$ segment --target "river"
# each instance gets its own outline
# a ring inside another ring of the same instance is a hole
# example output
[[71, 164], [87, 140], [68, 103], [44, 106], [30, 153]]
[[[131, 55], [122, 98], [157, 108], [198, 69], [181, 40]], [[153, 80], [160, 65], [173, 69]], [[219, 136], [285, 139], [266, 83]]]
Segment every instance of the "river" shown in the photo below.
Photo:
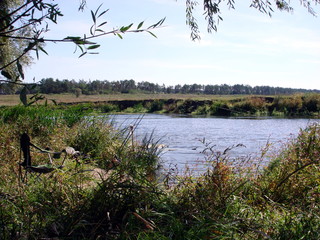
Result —
[[[188, 168], [196, 172], [202, 171], [206, 163], [207, 155], [202, 151], [206, 148], [206, 144], [213, 146], [212, 151], [216, 154], [221, 153], [229, 147], [239, 145], [228, 152], [228, 157], [239, 163], [245, 160], [252, 159], [249, 161], [265, 164], [273, 153], [278, 151], [279, 148], [290, 139], [298, 135], [299, 130], [304, 128], [309, 124], [313, 122], [320, 122], [320, 119], [256, 118], [229, 118], [207, 117], [196, 117], [176, 115], [148, 114], [143, 116], [134, 114], [124, 115], [113, 115], [113, 119], [117, 127], [122, 128], [132, 125], [136, 127], [134, 136], [139, 140], [144, 136], [153, 132], [153, 138], [160, 141], [162, 149], [161, 159], [165, 168], [175, 166], [180, 172]], [[261, 149], [265, 148], [268, 143], [270, 145], [268, 153], [261, 158]]]

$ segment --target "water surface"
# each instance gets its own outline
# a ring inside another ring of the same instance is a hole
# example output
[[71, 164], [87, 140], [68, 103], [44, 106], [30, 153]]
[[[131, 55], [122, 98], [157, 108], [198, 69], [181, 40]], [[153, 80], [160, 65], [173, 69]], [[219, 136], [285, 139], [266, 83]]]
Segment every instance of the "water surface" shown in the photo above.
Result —
[[202, 142], [213, 144], [215, 152], [223, 152], [226, 148], [240, 144], [244, 147], [238, 147], [229, 152], [230, 157], [236, 159], [242, 158], [249, 156], [253, 159], [258, 159], [261, 154], [261, 150], [268, 142], [272, 146], [270, 154], [278, 149], [283, 143], [297, 135], [300, 129], [315, 121], [319, 122], [319, 120], [301, 119], [258, 118], [228, 118], [206, 117], [194, 117], [171, 115], [149, 114], [144, 115], [141, 121], [138, 120], [142, 115], [130, 114], [128, 115], [115, 115], [114, 118], [117, 126], [124, 127], [139, 123], [135, 131], [136, 138], [140, 139], [147, 134], [154, 132], [154, 139], [161, 139], [160, 141], [165, 147], [161, 158], [164, 160], [166, 166], [172, 164], [177, 166], [181, 170], [187, 166], [197, 171], [203, 169], [203, 161], [206, 157], [202, 152], [206, 145]]

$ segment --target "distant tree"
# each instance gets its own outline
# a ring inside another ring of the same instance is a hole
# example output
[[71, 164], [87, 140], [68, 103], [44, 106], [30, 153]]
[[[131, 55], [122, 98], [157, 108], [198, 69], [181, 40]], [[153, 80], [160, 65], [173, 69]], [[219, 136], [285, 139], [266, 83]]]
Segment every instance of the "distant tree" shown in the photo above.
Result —
[[134, 89], [136, 88], [135, 81], [131, 79], [132, 80], [124, 80], [120, 81], [120, 92], [123, 93], [129, 93], [131, 89], [132, 90], [136, 90]]
[[239, 84], [235, 84], [237, 85], [232, 86], [232, 94], [244, 94], [244, 86]]
[[175, 86], [174, 89], [174, 93], [180, 93], [181, 91], [181, 85], [179, 84]]
[[42, 79], [40, 82], [40, 90], [41, 92], [46, 94], [53, 93], [55, 87], [55, 83], [53, 78], [45, 78], [47, 79]]
[[76, 88], [74, 92], [76, 97], [78, 98], [82, 93], [82, 90], [80, 88]]
[[180, 92], [181, 93], [186, 94], [190, 92], [190, 85], [185, 84], [181, 87]]
[[189, 88], [189, 93], [202, 93], [203, 91], [202, 85], [198, 84], [192, 84]]
[[214, 94], [214, 86], [212, 85], [206, 85], [204, 89], [204, 94]]
[[165, 92], [169, 94], [172, 93], [174, 93], [174, 89], [173, 86], [168, 86], [167, 88], [166, 86], [166, 91]]
[[[258, 86], [252, 87], [248, 85], [240, 85], [242, 84], [230, 85], [225, 84], [219, 85], [203, 85], [197, 84], [187, 85], [189, 84], [171, 86], [159, 85], [145, 81], [136, 83], [134, 80], [122, 80], [110, 82], [106, 80], [102, 81], [96, 80], [87, 82], [83, 80], [78, 81], [66, 79], [62, 80], [50, 78], [46, 78], [41, 80], [37, 88], [33, 89], [30, 93], [40, 93], [44, 94], [61, 93], [76, 93], [75, 89], [80, 89], [82, 94], [90, 95], [94, 94], [113, 93], [126, 93], [134, 91], [150, 93], [165, 93], [204, 94], [218, 95], [227, 94], [245, 94], [268, 95], [303, 93], [320, 93], [320, 91], [318, 90], [296, 89], [265, 86]], [[8, 86], [12, 83], [6, 83], [1, 85], [0, 86], [0, 94], [9, 94], [16, 93]]]

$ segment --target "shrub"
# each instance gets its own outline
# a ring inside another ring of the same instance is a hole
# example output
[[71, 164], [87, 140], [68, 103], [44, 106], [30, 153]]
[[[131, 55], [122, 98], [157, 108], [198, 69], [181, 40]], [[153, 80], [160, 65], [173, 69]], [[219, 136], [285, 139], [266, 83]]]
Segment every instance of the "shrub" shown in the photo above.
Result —
[[113, 104], [102, 104], [104, 105], [100, 105], [99, 108], [102, 113], [118, 112], [120, 111], [118, 106], [117, 106]]
[[290, 97], [286, 97], [278, 98], [275, 102], [276, 106], [276, 110], [285, 112], [285, 114], [290, 116], [300, 114], [298, 113], [302, 111], [302, 99], [300, 95], [295, 95]]
[[231, 116], [231, 111], [230, 107], [227, 103], [218, 101], [216, 102], [214, 102], [210, 107], [210, 115], [217, 116]]
[[318, 94], [308, 94], [310, 95], [306, 95], [303, 99], [303, 108], [310, 113], [320, 112], [320, 95]]
[[[289, 202], [303, 206], [307, 206], [313, 203], [313, 201], [320, 201], [320, 189], [317, 187], [320, 182], [320, 169], [319, 165], [320, 153], [320, 128], [319, 124], [314, 124], [303, 130], [301, 130], [296, 140], [292, 141], [286, 150], [285, 150], [274, 160], [270, 164], [259, 180], [261, 181], [260, 185], [265, 183], [263, 192], [268, 192], [270, 198], [279, 202]], [[311, 196], [307, 198], [306, 196]]]
[[142, 103], [137, 103], [139, 104], [135, 104], [133, 107], [129, 107], [124, 110], [125, 113], [142, 113], [147, 112], [147, 110], [143, 105]]
[[210, 107], [207, 105], [203, 105], [205, 106], [200, 106], [193, 112], [192, 113], [192, 114], [197, 115], [207, 115], [209, 112]]
[[149, 113], [151, 113], [161, 111], [163, 110], [164, 103], [163, 100], [154, 100], [152, 101], [147, 103], [146, 109], [147, 108]]
[[267, 105], [263, 98], [259, 97], [251, 97], [253, 98], [246, 99], [242, 101], [235, 103], [232, 108], [233, 111], [238, 112], [239, 115], [247, 114], [251, 114], [264, 113], [267, 111]]
[[117, 135], [109, 121], [107, 117], [87, 117], [77, 126], [73, 128], [74, 133], [67, 138], [68, 145], [79, 151], [90, 159], [95, 159], [99, 166], [106, 167], [106, 161], [110, 161], [116, 153], [116, 147], [121, 144], [121, 140], [119, 135]]

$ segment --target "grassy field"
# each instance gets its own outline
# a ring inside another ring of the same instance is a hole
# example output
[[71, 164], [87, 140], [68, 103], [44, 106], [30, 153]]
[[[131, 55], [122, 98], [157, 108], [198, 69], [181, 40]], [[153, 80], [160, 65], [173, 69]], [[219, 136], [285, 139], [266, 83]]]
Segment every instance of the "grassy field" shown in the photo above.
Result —
[[[184, 99], [203, 100], [230, 100], [234, 99], [245, 98], [249, 95], [210, 95], [188, 94], [119, 94], [97, 95], [81, 95], [77, 97], [73, 94], [43, 94], [48, 100], [52, 99], [59, 103], [67, 103], [90, 102], [100, 102], [104, 101], [127, 100], [135, 100], [158, 99], [181, 99], [186, 100]], [[20, 103], [19, 95], [0, 95], [0, 106], [11, 106], [16, 105]]]

